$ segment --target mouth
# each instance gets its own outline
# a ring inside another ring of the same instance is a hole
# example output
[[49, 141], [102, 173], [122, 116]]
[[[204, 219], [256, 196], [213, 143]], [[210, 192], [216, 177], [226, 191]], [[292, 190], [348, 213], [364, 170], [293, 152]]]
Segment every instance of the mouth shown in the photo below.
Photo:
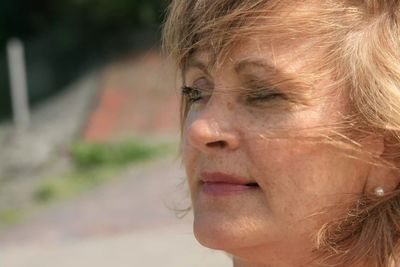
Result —
[[259, 187], [258, 183], [252, 182], [254, 183], [250, 183], [246, 184], [246, 186], [253, 187]]
[[254, 181], [248, 181], [251, 179], [247, 178], [226, 174], [219, 172], [207, 173], [205, 172], [201, 174], [201, 187], [203, 192], [207, 194], [216, 195], [224, 195], [236, 193], [249, 192], [255, 189], [259, 189], [259, 184]]

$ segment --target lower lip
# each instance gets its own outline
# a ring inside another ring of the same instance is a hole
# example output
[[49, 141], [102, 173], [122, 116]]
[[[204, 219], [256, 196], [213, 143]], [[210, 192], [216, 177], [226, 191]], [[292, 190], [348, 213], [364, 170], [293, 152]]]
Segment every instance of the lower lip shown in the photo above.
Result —
[[202, 184], [202, 191], [207, 194], [214, 195], [223, 195], [239, 193], [257, 189], [258, 187], [239, 184], [219, 183], [206, 182]]

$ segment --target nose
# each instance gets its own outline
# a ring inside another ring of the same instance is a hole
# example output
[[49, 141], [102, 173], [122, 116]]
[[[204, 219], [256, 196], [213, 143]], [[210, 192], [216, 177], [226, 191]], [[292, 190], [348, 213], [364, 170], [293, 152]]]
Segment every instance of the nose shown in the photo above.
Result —
[[185, 133], [187, 141], [191, 145], [195, 147], [199, 150], [206, 153], [210, 153], [215, 151], [219, 151], [223, 150], [230, 151], [236, 150], [240, 145], [240, 138], [237, 132], [230, 123], [228, 118], [220, 118], [219, 120], [217, 116], [212, 116], [209, 112], [192, 120], [187, 127]]

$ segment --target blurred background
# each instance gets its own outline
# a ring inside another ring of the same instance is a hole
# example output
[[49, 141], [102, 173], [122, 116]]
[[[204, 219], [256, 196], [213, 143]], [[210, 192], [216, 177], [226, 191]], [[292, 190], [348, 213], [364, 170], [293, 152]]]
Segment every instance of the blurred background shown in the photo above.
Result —
[[230, 260], [226, 255], [204, 249], [195, 242], [192, 231], [192, 214], [185, 211], [190, 205], [184, 174], [179, 159], [178, 79], [173, 64], [160, 49], [161, 27], [169, 0], [37, 0], [1, 0], [0, 5], [0, 266], [12, 267], [83, 266], [231, 266]]

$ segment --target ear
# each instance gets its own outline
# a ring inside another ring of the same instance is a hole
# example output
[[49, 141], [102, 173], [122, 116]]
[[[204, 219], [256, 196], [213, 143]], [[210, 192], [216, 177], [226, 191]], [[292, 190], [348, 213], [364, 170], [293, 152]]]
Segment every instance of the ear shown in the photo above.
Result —
[[374, 194], [376, 188], [380, 187], [384, 189], [385, 193], [390, 193], [397, 189], [400, 183], [399, 175], [399, 171], [393, 168], [387, 166], [379, 165], [373, 165], [369, 171], [364, 191], [367, 195]]
[[[395, 190], [399, 186], [400, 182], [400, 173], [398, 169], [381, 163], [371, 164], [370, 170], [369, 170], [364, 191], [365, 193], [370, 194], [374, 194], [375, 189], [379, 187], [384, 189], [385, 193], [389, 193]], [[368, 137], [366, 141], [365, 146], [368, 152], [377, 157], [383, 157], [387, 149], [385, 139], [383, 136], [375, 136], [373, 137]], [[393, 164], [397, 166], [394, 162], [388, 162]]]

